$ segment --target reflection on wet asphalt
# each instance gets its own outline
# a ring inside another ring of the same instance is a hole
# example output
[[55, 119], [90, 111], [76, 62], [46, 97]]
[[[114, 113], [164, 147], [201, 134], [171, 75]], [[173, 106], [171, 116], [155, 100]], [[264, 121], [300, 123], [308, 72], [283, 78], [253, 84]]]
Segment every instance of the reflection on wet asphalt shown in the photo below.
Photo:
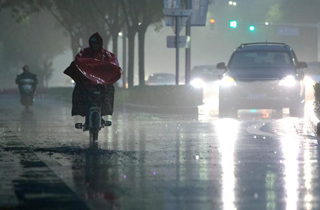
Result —
[[[81, 117], [73, 119], [70, 115], [70, 105], [65, 103], [48, 99], [39, 99], [31, 111], [26, 113], [13, 96], [0, 99], [0, 128], [5, 128], [5, 135], [15, 136], [16, 142], [5, 136], [0, 137], [0, 152], [1, 164], [12, 162], [10, 170], [1, 170], [1, 175], [6, 181], [1, 181], [0, 196], [5, 195], [4, 189], [16, 189], [8, 186], [18, 186], [24, 194], [12, 192], [6, 194], [6, 202], [0, 200], [0, 206], [32, 205], [32, 198], [40, 192], [30, 190], [33, 186], [45, 195], [40, 204], [50, 203], [45, 197], [55, 198], [59, 205], [77, 200], [85, 202], [88, 208], [95, 209], [218, 209], [274, 210], [283, 209], [320, 209], [319, 150], [318, 139], [309, 132], [304, 119], [291, 118], [285, 115], [281, 117], [262, 117], [257, 114], [242, 115], [237, 119], [219, 119], [216, 115], [206, 116], [149, 114], [130, 112], [119, 107], [116, 113], [110, 119], [114, 124], [110, 127], [102, 129], [99, 135], [99, 150], [88, 149], [89, 142], [87, 133], [74, 129], [74, 123], [84, 121]], [[42, 183], [43, 176], [50, 180], [50, 186]], [[32, 158], [32, 173], [27, 173]], [[20, 143], [10, 146], [10, 142]], [[67, 196], [60, 196], [65, 192]], [[22, 198], [27, 197], [27, 202]]]
[[54, 210], [57, 209], [66, 210], [71, 208], [78, 209], [89, 209], [82, 200], [80, 200], [73, 191], [68, 188], [62, 180], [48, 168], [46, 164], [37, 157], [32, 149], [23, 143], [19, 138], [9, 131], [6, 131], [4, 136], [2, 136], [0, 157], [1, 159], [1, 197], [0, 208], [3, 209], [50, 209]]

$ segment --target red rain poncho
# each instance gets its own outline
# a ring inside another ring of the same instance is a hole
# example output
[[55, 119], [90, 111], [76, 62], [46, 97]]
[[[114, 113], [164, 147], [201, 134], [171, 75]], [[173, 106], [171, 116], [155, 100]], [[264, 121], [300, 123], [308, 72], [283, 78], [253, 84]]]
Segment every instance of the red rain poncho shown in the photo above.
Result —
[[116, 59], [115, 57], [110, 59], [106, 61], [98, 60], [94, 58], [83, 58], [79, 57], [63, 72], [72, 78], [77, 84], [79, 83], [89, 85], [101, 84], [104, 85], [111, 85], [120, 79], [121, 75], [121, 68], [111, 61]]
[[[76, 85], [73, 92], [73, 96], [72, 101], [73, 105], [72, 110], [72, 115], [77, 115], [86, 116], [87, 112], [86, 107], [87, 102], [88, 89], [93, 85], [104, 85], [107, 93], [104, 103], [105, 104], [102, 108], [102, 115], [110, 115], [113, 113], [114, 93], [114, 89], [113, 85], [116, 81], [120, 79], [121, 75], [121, 69], [119, 66], [118, 60], [114, 54], [102, 48], [103, 41], [99, 33], [95, 33], [90, 37], [89, 42], [89, 47], [82, 50], [76, 55], [75, 60], [71, 64], [64, 72], [65, 74], [69, 76], [75, 81]], [[95, 51], [93, 49], [92, 45], [94, 42], [98, 42], [101, 44], [101, 48]]]

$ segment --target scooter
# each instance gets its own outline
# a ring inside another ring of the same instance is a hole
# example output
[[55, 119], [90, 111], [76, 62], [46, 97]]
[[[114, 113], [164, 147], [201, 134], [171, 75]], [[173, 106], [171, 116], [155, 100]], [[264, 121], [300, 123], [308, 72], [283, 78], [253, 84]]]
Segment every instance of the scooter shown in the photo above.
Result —
[[21, 104], [25, 106], [27, 110], [30, 106], [32, 106], [33, 105], [34, 95], [35, 90], [34, 85], [35, 81], [34, 80], [29, 78], [25, 78], [25, 79], [20, 80], [20, 92], [21, 98], [20, 100]]
[[104, 97], [106, 96], [104, 86], [100, 85], [94, 85], [89, 91], [88, 100], [89, 102], [88, 113], [86, 117], [90, 118], [87, 120], [88, 124], [89, 125], [87, 125], [80, 123], [76, 123], [75, 126], [76, 129], [83, 129], [83, 131], [89, 131], [90, 148], [97, 149], [98, 145], [97, 143], [99, 131], [106, 126], [111, 126], [113, 122], [109, 121], [106, 121], [102, 120], [101, 112], [102, 104], [103, 100], [104, 102]]

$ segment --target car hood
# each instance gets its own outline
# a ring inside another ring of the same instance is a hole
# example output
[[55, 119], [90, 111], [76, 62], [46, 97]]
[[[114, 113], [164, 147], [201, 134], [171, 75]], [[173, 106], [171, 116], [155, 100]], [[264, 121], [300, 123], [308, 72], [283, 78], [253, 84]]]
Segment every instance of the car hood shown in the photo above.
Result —
[[229, 76], [233, 77], [235, 79], [246, 79], [253, 80], [258, 79], [262, 80], [273, 79], [281, 79], [289, 75], [295, 75], [292, 69], [284, 70], [286, 69], [272, 69], [260, 68], [256, 68], [254, 69], [229, 69], [226, 74]]

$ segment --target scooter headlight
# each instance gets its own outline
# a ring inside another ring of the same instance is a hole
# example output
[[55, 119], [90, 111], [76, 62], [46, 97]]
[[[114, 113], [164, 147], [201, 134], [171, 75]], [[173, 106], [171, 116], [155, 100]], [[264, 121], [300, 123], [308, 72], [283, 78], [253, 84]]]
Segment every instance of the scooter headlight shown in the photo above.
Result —
[[297, 84], [297, 80], [293, 77], [295, 76], [290, 75], [285, 77], [279, 82], [280, 87], [281, 86], [291, 87]]

